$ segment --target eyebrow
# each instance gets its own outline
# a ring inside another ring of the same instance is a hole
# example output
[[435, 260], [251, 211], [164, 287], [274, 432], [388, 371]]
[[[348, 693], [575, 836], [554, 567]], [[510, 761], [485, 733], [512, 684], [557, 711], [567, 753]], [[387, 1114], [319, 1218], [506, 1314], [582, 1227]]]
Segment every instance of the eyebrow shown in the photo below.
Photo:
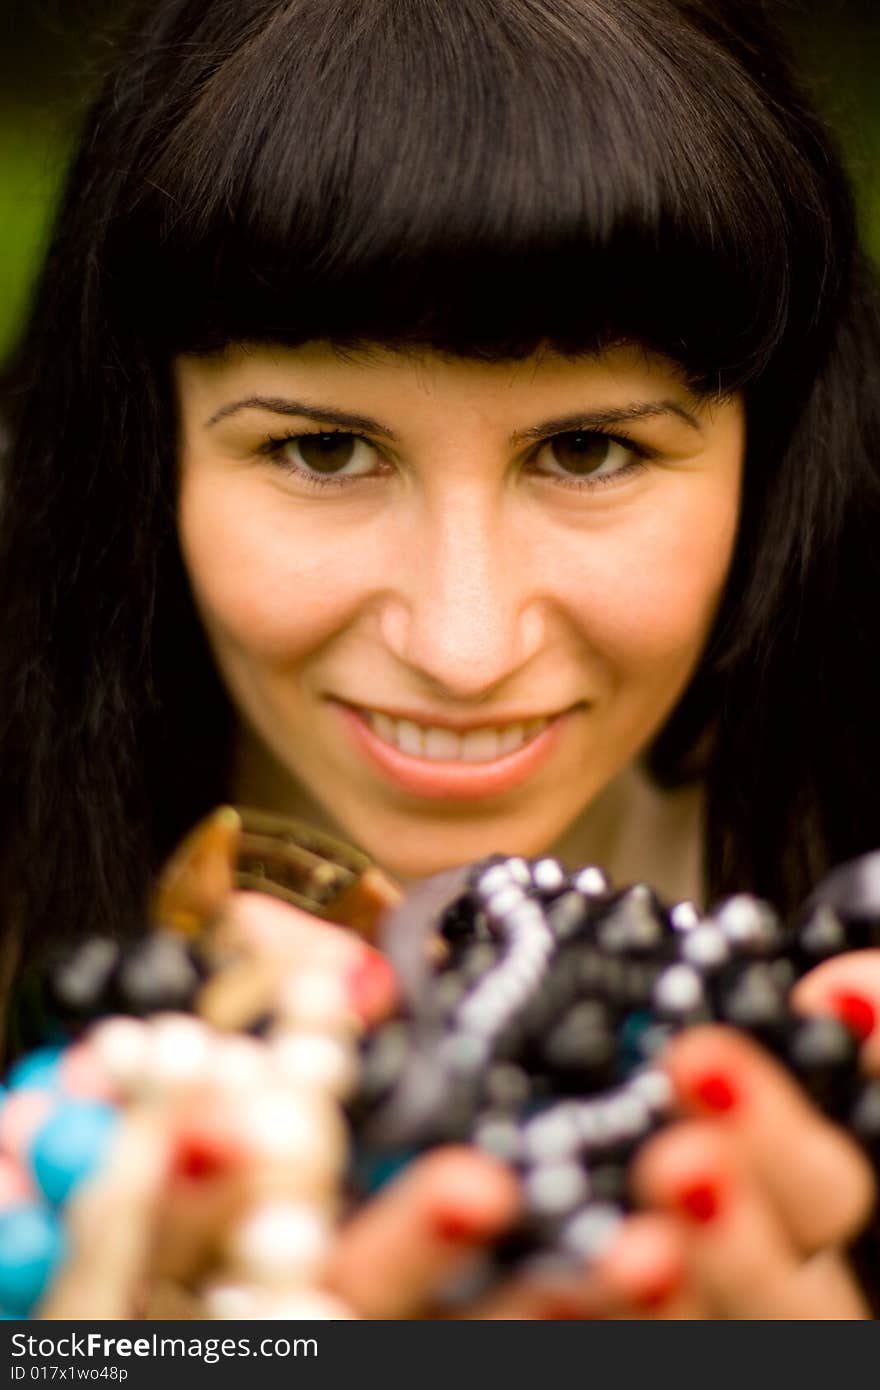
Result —
[[[654, 401], [635, 401], [619, 406], [575, 412], [549, 420], [512, 435], [509, 442], [514, 445], [555, 434], [625, 423], [631, 421], [674, 415], [700, 434], [704, 432], [697, 418], [680, 403], [670, 399]], [[285, 416], [297, 416], [379, 436], [396, 443], [396, 437], [391, 430], [369, 417], [341, 410], [334, 407], [275, 397], [252, 396], [223, 405], [206, 423], [206, 429], [243, 410], [258, 409]]]
[[323, 405], [311, 405], [303, 402], [271, 397], [253, 396], [225, 405], [206, 422], [206, 428], [211, 427], [221, 420], [246, 409], [260, 409], [285, 416], [300, 416], [320, 422], [332, 423], [353, 430], [375, 434], [394, 442], [396, 436], [389, 430], [371, 418]]
[[634, 401], [618, 407], [608, 407], [572, 413], [565, 416], [552, 419], [511, 436], [511, 443], [516, 444], [553, 434], [580, 430], [591, 427], [601, 427], [624, 423], [628, 421], [654, 418], [670, 415], [676, 416], [701, 435], [703, 429], [696, 416], [675, 400], [664, 399], [659, 401]]

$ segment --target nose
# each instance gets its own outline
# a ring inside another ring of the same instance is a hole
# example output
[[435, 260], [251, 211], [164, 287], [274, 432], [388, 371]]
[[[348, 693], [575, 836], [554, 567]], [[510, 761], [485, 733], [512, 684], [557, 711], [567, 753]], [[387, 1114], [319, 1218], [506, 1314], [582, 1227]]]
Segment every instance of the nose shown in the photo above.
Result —
[[385, 595], [381, 615], [382, 638], [395, 655], [448, 698], [471, 701], [490, 693], [529, 661], [545, 640], [545, 613], [537, 577], [532, 572], [523, 536], [510, 533], [497, 498], [458, 499], [422, 526], [414, 527], [395, 566], [394, 581]]

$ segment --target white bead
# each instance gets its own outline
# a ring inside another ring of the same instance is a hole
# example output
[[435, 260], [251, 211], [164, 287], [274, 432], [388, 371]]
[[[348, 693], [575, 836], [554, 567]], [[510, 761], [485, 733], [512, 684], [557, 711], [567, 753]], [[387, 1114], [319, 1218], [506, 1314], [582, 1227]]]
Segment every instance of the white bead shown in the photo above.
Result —
[[268, 1296], [260, 1305], [259, 1318], [277, 1320], [354, 1320], [357, 1315], [349, 1305], [333, 1295], [316, 1289], [308, 1289], [301, 1292], [282, 1293]]
[[504, 864], [496, 864], [482, 873], [479, 877], [476, 887], [481, 897], [485, 899], [492, 894], [511, 885], [513, 881]]
[[212, 1080], [214, 1084], [233, 1091], [246, 1091], [262, 1084], [267, 1074], [269, 1063], [266, 1047], [254, 1038], [241, 1035], [219, 1036], [215, 1043], [211, 1061]]
[[523, 906], [527, 900], [521, 888], [513, 883], [494, 892], [485, 903], [484, 910], [487, 917], [500, 924], [504, 924], [505, 920], [514, 910]]
[[575, 1105], [564, 1103], [526, 1123], [522, 1137], [525, 1152], [533, 1163], [556, 1163], [570, 1158], [577, 1152], [581, 1138], [578, 1110]]
[[147, 1025], [133, 1018], [113, 1017], [96, 1024], [86, 1035], [85, 1041], [110, 1080], [124, 1092], [136, 1088], [144, 1078], [148, 1044], [148, 1034]]
[[689, 965], [676, 964], [667, 967], [659, 977], [654, 988], [654, 1003], [656, 1007], [675, 1013], [685, 1013], [697, 1008], [704, 1000], [703, 986], [699, 976]]
[[682, 900], [674, 905], [669, 911], [669, 919], [672, 926], [676, 931], [688, 932], [699, 926], [701, 919], [700, 912], [694, 903], [688, 900]]
[[664, 1072], [657, 1069], [648, 1068], [635, 1073], [628, 1079], [627, 1088], [634, 1093], [656, 1114], [666, 1113], [672, 1106], [675, 1099], [675, 1089], [671, 1078]]
[[528, 1206], [537, 1209], [542, 1216], [565, 1214], [584, 1202], [589, 1195], [589, 1183], [581, 1165], [573, 1161], [557, 1161], [541, 1164], [530, 1171], [524, 1183], [525, 1200]]
[[245, 1276], [264, 1284], [305, 1283], [317, 1278], [325, 1261], [331, 1243], [332, 1225], [325, 1210], [312, 1204], [300, 1202], [267, 1201], [252, 1210], [232, 1231], [229, 1243], [230, 1255]]
[[545, 891], [554, 891], [563, 886], [566, 880], [566, 873], [558, 860], [548, 858], [537, 861], [532, 867], [532, 879], [536, 888]]
[[297, 1090], [290, 1086], [266, 1084], [257, 1093], [241, 1099], [238, 1110], [243, 1141], [259, 1160], [280, 1166], [300, 1191], [326, 1190], [336, 1182], [347, 1158], [346, 1130], [338, 1106], [330, 1097], [308, 1089]]
[[202, 1022], [190, 1016], [170, 1013], [153, 1016], [148, 1025], [145, 1072], [149, 1085], [163, 1089], [187, 1086], [208, 1076], [212, 1056], [212, 1036]]
[[260, 1316], [258, 1292], [252, 1284], [229, 1282], [218, 1282], [207, 1286], [201, 1290], [200, 1297], [208, 1318], [214, 1319], [233, 1320], [254, 1318]]
[[503, 862], [509, 876], [517, 883], [527, 888], [531, 886], [531, 871], [528, 864], [524, 858], [514, 855]]
[[343, 1100], [352, 1093], [358, 1078], [358, 1063], [353, 1047], [341, 1040], [320, 1032], [291, 1032], [274, 1037], [269, 1047], [272, 1062], [278, 1074], [283, 1080], [309, 1088], [318, 1088]]
[[602, 896], [610, 890], [611, 880], [598, 866], [586, 866], [577, 873], [573, 880], [573, 886], [577, 891], [585, 896]]

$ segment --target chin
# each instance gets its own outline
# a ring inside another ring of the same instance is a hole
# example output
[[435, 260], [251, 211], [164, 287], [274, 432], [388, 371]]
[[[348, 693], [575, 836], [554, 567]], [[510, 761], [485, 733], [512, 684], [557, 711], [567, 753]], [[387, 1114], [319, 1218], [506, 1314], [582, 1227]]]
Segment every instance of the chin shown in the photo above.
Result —
[[389, 852], [390, 837], [382, 843], [366, 844], [361, 840], [361, 847], [401, 884], [424, 878], [495, 853], [533, 857], [540, 855], [554, 839], [552, 835], [504, 833], [503, 828], [494, 831], [475, 825], [461, 828], [455, 835], [444, 835], [425, 826], [417, 844], [403, 846], [398, 842], [395, 852]]

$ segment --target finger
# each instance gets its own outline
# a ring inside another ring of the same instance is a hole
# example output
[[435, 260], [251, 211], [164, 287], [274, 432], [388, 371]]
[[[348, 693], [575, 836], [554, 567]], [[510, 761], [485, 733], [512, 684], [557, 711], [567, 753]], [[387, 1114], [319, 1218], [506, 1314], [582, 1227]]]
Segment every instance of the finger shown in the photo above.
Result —
[[712, 1123], [695, 1121], [676, 1125], [655, 1138], [637, 1158], [633, 1173], [634, 1189], [640, 1200], [661, 1210], [678, 1221], [684, 1244], [689, 1283], [713, 1310], [713, 1316], [734, 1319], [762, 1319], [863, 1318], [867, 1313], [853, 1281], [843, 1275], [836, 1281], [805, 1276], [802, 1255], [793, 1244], [773, 1202], [742, 1161], [737, 1149]]
[[880, 950], [864, 950], [845, 954], [822, 963], [799, 981], [792, 992], [792, 1002], [799, 1011], [806, 1013], [831, 1013], [848, 1021], [858, 1022], [858, 1028], [865, 1040], [861, 1055], [862, 1066], [871, 1074], [880, 1074], [880, 1030], [875, 1026], [880, 1014]]
[[595, 1265], [579, 1276], [512, 1279], [473, 1306], [466, 1314], [466, 1318], [496, 1320], [695, 1319], [709, 1316], [706, 1305], [686, 1287], [683, 1243], [675, 1222], [653, 1213], [638, 1213], [624, 1221]]
[[595, 1283], [616, 1318], [660, 1320], [694, 1320], [710, 1318], [710, 1306], [687, 1278], [687, 1253], [679, 1223], [654, 1213], [639, 1213], [627, 1220], [616, 1238], [601, 1258], [595, 1273]]
[[386, 1319], [417, 1316], [433, 1294], [483, 1247], [514, 1220], [519, 1209], [519, 1188], [513, 1173], [487, 1155], [463, 1147], [449, 1146], [413, 1163], [350, 1221], [339, 1237], [329, 1267], [327, 1283], [364, 1317]]
[[391, 1014], [398, 1005], [399, 993], [395, 972], [385, 958], [347, 929], [320, 919], [293, 906], [256, 892], [235, 892], [230, 899], [226, 912], [212, 939], [216, 951], [243, 951], [275, 974], [276, 983], [284, 971], [327, 970], [337, 974], [356, 1013], [370, 1025]]
[[793, 1241], [806, 1253], [847, 1240], [863, 1228], [875, 1199], [874, 1179], [867, 1158], [845, 1132], [819, 1113], [786, 1070], [752, 1041], [728, 1028], [709, 1027], [685, 1031], [664, 1053], [663, 1062], [674, 1083], [681, 1104], [690, 1114], [715, 1117], [747, 1166], [751, 1166], [765, 1187]]
[[133, 1108], [121, 1121], [103, 1171], [72, 1197], [66, 1215], [72, 1251], [40, 1312], [41, 1319], [126, 1319], [135, 1316], [149, 1262], [154, 1228], [167, 1168], [169, 1137], [157, 1115]]

